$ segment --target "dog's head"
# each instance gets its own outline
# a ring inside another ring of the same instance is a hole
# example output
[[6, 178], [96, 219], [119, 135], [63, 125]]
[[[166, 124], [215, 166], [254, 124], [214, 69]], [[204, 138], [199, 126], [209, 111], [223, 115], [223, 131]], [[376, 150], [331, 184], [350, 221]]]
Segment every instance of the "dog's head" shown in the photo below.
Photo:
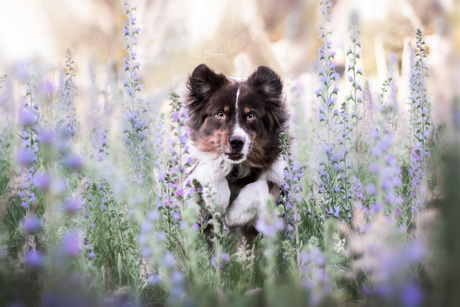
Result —
[[227, 162], [235, 164], [240, 163], [246, 163], [251, 166], [261, 167], [274, 161], [278, 156], [280, 152], [279, 133], [285, 129], [287, 117], [283, 94], [283, 86], [280, 78], [274, 71], [267, 67], [261, 66], [244, 81], [236, 81], [228, 78], [222, 74], [217, 74], [205, 65], [201, 63], [193, 72], [189, 78], [187, 85], [188, 91], [186, 105], [189, 112], [189, 119], [188, 124], [191, 130], [191, 139], [194, 146], [200, 151], [222, 155]]

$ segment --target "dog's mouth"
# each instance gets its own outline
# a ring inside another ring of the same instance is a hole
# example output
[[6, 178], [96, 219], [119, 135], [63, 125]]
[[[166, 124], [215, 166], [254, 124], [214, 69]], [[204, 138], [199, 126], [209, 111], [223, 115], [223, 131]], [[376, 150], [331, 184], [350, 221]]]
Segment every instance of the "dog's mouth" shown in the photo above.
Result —
[[244, 158], [244, 155], [241, 153], [225, 153], [225, 157], [230, 160], [236, 162], [238, 162]]

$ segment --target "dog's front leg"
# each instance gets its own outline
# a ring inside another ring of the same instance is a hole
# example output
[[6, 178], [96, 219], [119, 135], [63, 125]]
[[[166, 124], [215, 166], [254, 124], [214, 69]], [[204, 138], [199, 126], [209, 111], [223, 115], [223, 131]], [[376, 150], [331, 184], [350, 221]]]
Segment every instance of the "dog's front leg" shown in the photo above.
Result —
[[228, 207], [230, 198], [230, 190], [227, 179], [224, 174], [205, 164], [198, 166], [192, 173], [191, 177], [197, 180], [201, 185], [203, 189], [202, 195], [206, 205], [210, 206], [223, 215]]
[[[223, 215], [228, 207], [230, 198], [230, 190], [226, 178], [214, 177], [209, 184], [203, 184], [203, 196], [207, 205], [214, 207], [219, 212]], [[209, 195], [210, 199], [206, 196]]]
[[240, 227], [246, 225], [251, 222], [255, 221], [265, 207], [267, 199], [269, 196], [269, 190], [267, 182], [264, 180], [258, 180], [245, 186], [233, 202], [229, 207], [225, 215], [225, 222], [228, 227]]

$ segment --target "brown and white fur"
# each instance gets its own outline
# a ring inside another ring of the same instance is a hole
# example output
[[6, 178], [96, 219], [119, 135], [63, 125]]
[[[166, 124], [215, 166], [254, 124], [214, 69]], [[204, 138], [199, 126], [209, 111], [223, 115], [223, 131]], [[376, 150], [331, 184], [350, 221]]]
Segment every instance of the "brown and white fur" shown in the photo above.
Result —
[[284, 162], [280, 156], [281, 152], [279, 134], [286, 130], [287, 115], [281, 78], [268, 67], [261, 66], [244, 81], [237, 81], [222, 74], [217, 74], [205, 65], [201, 63], [189, 77], [187, 85], [186, 106], [189, 113], [188, 125], [190, 129], [191, 148], [190, 153], [193, 159], [193, 166], [189, 176], [197, 181], [214, 196], [211, 202], [222, 215], [226, 226], [233, 229], [251, 227], [264, 212], [267, 199], [270, 195], [276, 200], [279, 196], [279, 189], [284, 179], [283, 173]]

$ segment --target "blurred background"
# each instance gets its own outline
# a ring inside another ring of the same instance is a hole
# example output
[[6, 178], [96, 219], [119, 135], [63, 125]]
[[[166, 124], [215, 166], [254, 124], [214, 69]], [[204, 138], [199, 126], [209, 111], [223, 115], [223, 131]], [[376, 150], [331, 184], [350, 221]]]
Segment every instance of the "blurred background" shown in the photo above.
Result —
[[[259, 65], [267, 65], [278, 71], [288, 85], [291, 81], [307, 84], [306, 91], [314, 87], [315, 62], [320, 41], [318, 37], [318, 25], [321, 21], [318, 0], [132, 0], [130, 5], [137, 8], [138, 24], [141, 30], [139, 38], [138, 52], [145, 93], [150, 95], [167, 90], [181, 90], [188, 74], [200, 63], [206, 63], [215, 70], [233, 76], [245, 77]], [[449, 104], [454, 93], [459, 91], [460, 85], [456, 71], [460, 71], [460, 0], [335, 0], [332, 16], [332, 40], [337, 54], [335, 59], [338, 72], [344, 72], [345, 52], [348, 42], [347, 25], [349, 13], [354, 9], [358, 10], [361, 20], [362, 65], [365, 78], [381, 85], [388, 75], [388, 59], [392, 56], [396, 63], [402, 84], [409, 84], [405, 74], [408, 70], [408, 45], [415, 41], [415, 29], [422, 28], [428, 47], [429, 57], [427, 61], [430, 70], [429, 89], [434, 121], [446, 120], [449, 115]], [[0, 0], [0, 66], [6, 71], [18, 62], [31, 60], [53, 67], [64, 67], [66, 48], [72, 50], [77, 69], [77, 82], [84, 86], [89, 82], [89, 67], [99, 76], [106, 74], [108, 69], [119, 74], [125, 54], [122, 38], [123, 17], [121, 0]], [[408, 93], [401, 87], [399, 94], [401, 100], [406, 100]]]

